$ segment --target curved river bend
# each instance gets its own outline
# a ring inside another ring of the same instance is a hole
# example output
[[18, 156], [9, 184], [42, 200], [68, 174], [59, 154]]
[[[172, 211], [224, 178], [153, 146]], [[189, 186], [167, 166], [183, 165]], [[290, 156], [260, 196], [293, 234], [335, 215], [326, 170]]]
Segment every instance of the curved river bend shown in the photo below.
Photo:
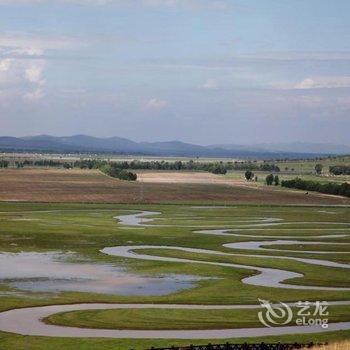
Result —
[[[327, 329], [322, 329], [318, 326], [289, 326], [269, 328], [251, 328], [208, 330], [118, 330], [102, 329], [90, 329], [43, 324], [42, 319], [55, 313], [80, 310], [117, 309], [129, 308], [138, 309], [142, 308], [173, 309], [249, 309], [258, 308], [258, 305], [208, 305], [140, 304], [99, 304], [53, 305], [49, 306], [15, 309], [0, 313], [0, 330], [24, 335], [62, 337], [92, 337], [121, 338], [186, 339], [220, 339], [240, 337], [252, 337], [274, 335], [317, 333], [327, 331], [350, 330], [350, 322], [341, 322], [331, 323]], [[325, 260], [248, 254], [238, 254], [194, 248], [144, 245], [142, 246], [131, 246], [109, 247], [102, 249], [101, 253], [122, 257], [146, 260], [164, 261], [207, 264], [260, 271], [258, 275], [248, 277], [242, 280], [243, 283], [259, 286], [296, 289], [333, 290], [350, 290], [350, 288], [342, 288], [293, 285], [283, 282], [287, 279], [304, 276], [301, 274], [284, 270], [237, 264], [223, 263], [166, 257], [143, 254], [136, 254], [135, 249], [164, 249], [179, 250], [187, 252], [217, 255], [228, 255], [258, 257], [281, 259], [289, 259], [317, 265], [334, 267], [349, 268], [349, 264], [337, 263]], [[136, 214], [118, 216], [119, 224], [131, 226], [143, 226], [153, 220], [147, 216], [161, 213], [144, 211]], [[262, 250], [261, 245], [281, 244], [279, 236], [270, 236], [278, 241], [266, 241], [224, 244], [225, 248], [248, 249]], [[278, 225], [280, 220], [264, 218], [264, 223], [260, 224], [245, 225], [245, 227], [266, 226]], [[196, 232], [204, 234], [227, 235], [240, 235], [229, 233], [225, 230], [205, 230]], [[329, 305], [350, 305], [350, 301], [329, 302]], [[306, 243], [299, 241], [284, 241], [284, 244]], [[344, 235], [317, 236], [324, 238], [339, 237]], [[298, 238], [289, 236], [287, 238]]]

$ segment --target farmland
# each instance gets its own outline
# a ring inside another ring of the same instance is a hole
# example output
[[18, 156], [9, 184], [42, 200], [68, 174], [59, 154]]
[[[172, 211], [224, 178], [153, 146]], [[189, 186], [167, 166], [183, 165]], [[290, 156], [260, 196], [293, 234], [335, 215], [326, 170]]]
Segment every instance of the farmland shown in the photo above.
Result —
[[[148, 179], [140, 177], [140, 181], [136, 182], [121, 181], [107, 176], [96, 170], [56, 169], [24, 168], [26, 169], [1, 169], [0, 174], [0, 200], [5, 201], [61, 202], [119, 203], [165, 203], [172, 202], [181, 203], [185, 202], [190, 203], [202, 202], [222, 204], [229, 203], [284, 204], [349, 204], [350, 200], [342, 197], [330, 196], [314, 193], [307, 195], [302, 191], [297, 191], [265, 186], [258, 186], [253, 183], [248, 184], [238, 175], [234, 179], [229, 175], [225, 176], [203, 173], [192, 173], [182, 181], [178, 181], [179, 173], [174, 173], [170, 176], [163, 176], [163, 181], [158, 180], [162, 173], [149, 174]], [[155, 175], [157, 179], [153, 179]]]

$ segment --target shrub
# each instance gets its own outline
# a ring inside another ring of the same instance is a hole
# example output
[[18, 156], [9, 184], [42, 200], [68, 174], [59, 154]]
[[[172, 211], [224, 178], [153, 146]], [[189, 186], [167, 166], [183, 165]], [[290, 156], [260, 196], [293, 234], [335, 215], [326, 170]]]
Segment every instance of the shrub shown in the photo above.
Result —
[[335, 166], [330, 166], [329, 168], [329, 172], [334, 175], [350, 175], [350, 166], [348, 165], [339, 165]]
[[315, 170], [316, 174], [320, 175], [322, 173], [323, 165], [321, 164], [316, 164], [315, 166]]
[[267, 176], [266, 177], [265, 181], [268, 186], [272, 185], [274, 180], [274, 178], [273, 174], [271, 174]]
[[245, 177], [247, 181], [251, 181], [249, 180], [253, 179], [254, 175], [252, 171], [250, 170], [246, 170], [245, 173]]
[[133, 181], [137, 180], [137, 175], [134, 173], [130, 172], [126, 170], [121, 169], [117, 167], [113, 164], [108, 164], [110, 165], [104, 165], [100, 167], [100, 170], [106, 174], [112, 177], [114, 177], [122, 180]]
[[215, 167], [214, 165], [210, 171], [214, 174], [225, 174], [227, 173], [227, 169], [224, 166], [220, 165], [215, 165]]
[[9, 161], [5, 160], [0, 160], [0, 168], [7, 168], [9, 164]]

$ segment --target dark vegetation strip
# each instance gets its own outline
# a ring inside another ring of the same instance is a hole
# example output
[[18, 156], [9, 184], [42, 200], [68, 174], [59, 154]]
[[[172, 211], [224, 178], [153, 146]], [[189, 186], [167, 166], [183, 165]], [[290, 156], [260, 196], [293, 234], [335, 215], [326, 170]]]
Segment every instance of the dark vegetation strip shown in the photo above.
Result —
[[114, 164], [106, 164], [99, 167], [99, 169], [104, 173], [109, 176], [120, 179], [120, 180], [135, 181], [137, 180], [137, 174], [120, 168]]
[[282, 180], [281, 185], [283, 187], [299, 189], [309, 191], [313, 191], [322, 193], [326, 194], [339, 195], [343, 196], [350, 197], [350, 184], [345, 182], [341, 184], [335, 183], [334, 182], [324, 183], [308, 180], [303, 180], [299, 178], [296, 178], [291, 180]]
[[338, 165], [334, 166], [330, 166], [329, 169], [330, 173], [334, 175], [350, 175], [350, 166], [348, 165]]
[[[277, 165], [264, 162], [259, 164], [255, 161], [244, 161], [212, 162], [202, 162], [190, 160], [188, 161], [176, 161], [172, 162], [166, 161], [141, 161], [139, 160], [114, 162], [92, 159], [71, 162], [55, 160], [35, 160], [37, 161], [26, 160], [22, 162], [16, 162], [15, 166], [19, 168], [27, 166], [35, 166], [58, 167], [70, 168], [93, 169], [101, 169], [101, 167], [109, 165], [114, 168], [124, 170], [177, 170], [200, 171], [207, 171], [216, 174], [226, 174], [227, 171], [232, 170], [245, 170], [280, 172], [280, 169]], [[0, 163], [0, 167], [8, 168], [11, 164], [6, 160], [2, 160]]]
[[240, 344], [228, 342], [224, 344], [211, 344], [211, 343], [204, 345], [193, 345], [177, 347], [174, 346], [165, 348], [155, 348], [153, 347], [148, 350], [288, 350], [312, 348], [315, 346], [319, 346], [321, 344], [315, 344], [311, 342], [306, 344], [298, 343], [263, 343], [265, 342], [259, 343], [246, 343]]

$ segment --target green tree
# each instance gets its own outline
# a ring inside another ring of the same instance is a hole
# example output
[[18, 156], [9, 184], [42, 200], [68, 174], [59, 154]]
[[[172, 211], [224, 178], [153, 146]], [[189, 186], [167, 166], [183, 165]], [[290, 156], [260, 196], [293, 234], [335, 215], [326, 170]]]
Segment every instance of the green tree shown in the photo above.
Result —
[[273, 184], [274, 179], [274, 175], [272, 174], [268, 175], [267, 175], [265, 180], [267, 185], [269, 186]]
[[63, 168], [67, 169], [71, 169], [72, 167], [70, 163], [66, 162], [63, 163]]
[[252, 171], [250, 170], [246, 170], [245, 175], [246, 180], [249, 181], [254, 177], [254, 175]]
[[211, 172], [214, 174], [226, 174], [227, 172], [226, 168], [223, 166], [219, 164], [216, 165], [215, 165], [211, 168]]
[[278, 175], [275, 175], [274, 178], [274, 185], [277, 186], [281, 183], [280, 182]]
[[321, 164], [316, 164], [315, 167], [316, 174], [319, 175], [321, 174], [323, 169], [323, 165]]

